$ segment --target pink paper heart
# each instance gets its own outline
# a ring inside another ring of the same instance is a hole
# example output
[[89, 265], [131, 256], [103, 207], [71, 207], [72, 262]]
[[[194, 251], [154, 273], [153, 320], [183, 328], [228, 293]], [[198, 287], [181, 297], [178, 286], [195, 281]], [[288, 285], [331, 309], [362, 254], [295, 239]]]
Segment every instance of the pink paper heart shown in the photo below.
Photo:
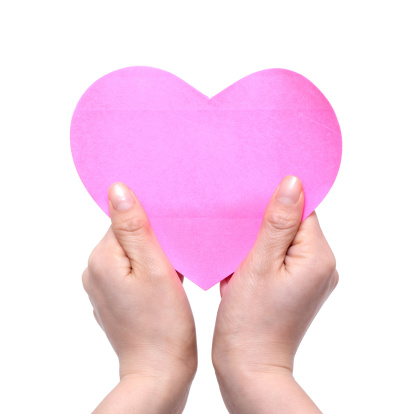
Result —
[[326, 98], [309, 80], [294, 72], [282, 69], [269, 69], [252, 74], [238, 81], [212, 98], [207, 97], [177, 77], [165, 71], [148, 67], [129, 67], [111, 73], [99, 79], [84, 93], [75, 110], [71, 126], [71, 145], [74, 162], [80, 177], [91, 196], [107, 215], [108, 211], [107, 189], [113, 182], [124, 182], [136, 193], [147, 213], [158, 240], [174, 267], [199, 286], [206, 290], [233, 272], [251, 248], [256, 238], [265, 209], [274, 191], [284, 176], [293, 174], [303, 181], [305, 197], [304, 219], [314, 210], [327, 194], [337, 175], [341, 158], [341, 133], [335, 113]]

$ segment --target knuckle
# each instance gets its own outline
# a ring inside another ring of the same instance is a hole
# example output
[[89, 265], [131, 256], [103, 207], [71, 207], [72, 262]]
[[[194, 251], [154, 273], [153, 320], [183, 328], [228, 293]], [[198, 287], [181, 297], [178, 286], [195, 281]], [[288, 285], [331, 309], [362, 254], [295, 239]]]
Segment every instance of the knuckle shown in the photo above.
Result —
[[84, 290], [88, 293], [89, 292], [88, 277], [88, 268], [87, 268], [83, 271], [82, 276], [82, 282]]
[[318, 274], [319, 274], [321, 283], [326, 283], [330, 281], [335, 277], [336, 271], [336, 260], [330, 248], [320, 256], [319, 265], [319, 270]]
[[274, 212], [269, 212], [266, 216], [266, 221], [270, 228], [274, 230], [291, 230], [297, 227], [298, 223], [295, 215], [288, 211], [276, 211]]
[[339, 275], [337, 271], [335, 271], [332, 277], [332, 291], [336, 288], [339, 282]]
[[96, 277], [101, 275], [105, 270], [105, 264], [104, 262], [107, 255], [101, 246], [101, 244], [98, 244], [95, 248], [90, 255], [88, 259], [88, 267], [90, 274], [90, 276]]
[[147, 218], [132, 216], [134, 217], [129, 217], [121, 221], [117, 225], [117, 231], [128, 234], [136, 234], [145, 233], [149, 231], [149, 222]]
[[99, 271], [99, 260], [97, 250], [97, 248], [95, 248], [90, 255], [88, 259], [88, 267], [92, 273], [95, 273], [98, 269]]
[[325, 268], [328, 274], [332, 275], [335, 273], [336, 267], [336, 260], [334, 255], [332, 251], [329, 248], [329, 251], [326, 256], [325, 263]]

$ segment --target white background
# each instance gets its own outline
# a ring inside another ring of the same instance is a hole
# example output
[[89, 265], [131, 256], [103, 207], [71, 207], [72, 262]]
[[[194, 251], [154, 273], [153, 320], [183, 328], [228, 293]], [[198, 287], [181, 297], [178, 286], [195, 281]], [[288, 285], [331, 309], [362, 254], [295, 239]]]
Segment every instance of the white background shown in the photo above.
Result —
[[[0, 115], [1, 221], [0, 346], [0, 413], [89, 413], [117, 382], [117, 359], [94, 317], [80, 279], [89, 255], [109, 226], [109, 219], [94, 203], [79, 179], [70, 155], [69, 132], [71, 117], [77, 101], [90, 84], [108, 72], [131, 65], [157, 66], [177, 75], [210, 97], [239, 79], [255, 71], [279, 66], [301, 73], [317, 85], [334, 107], [343, 132], [343, 160], [336, 184], [317, 211], [326, 236], [336, 256], [340, 278], [339, 285], [311, 326], [298, 352], [294, 376], [325, 413], [414, 413], [412, 373], [414, 369], [413, 234], [413, 129], [414, 109], [413, 58], [414, 28], [410, 1], [249, 1], [77, 1], [40, 1], [0, 2]], [[206, 293], [186, 279], [185, 286], [197, 322], [199, 365], [185, 413], [226, 413], [210, 362], [211, 342], [219, 294], [217, 285]]]

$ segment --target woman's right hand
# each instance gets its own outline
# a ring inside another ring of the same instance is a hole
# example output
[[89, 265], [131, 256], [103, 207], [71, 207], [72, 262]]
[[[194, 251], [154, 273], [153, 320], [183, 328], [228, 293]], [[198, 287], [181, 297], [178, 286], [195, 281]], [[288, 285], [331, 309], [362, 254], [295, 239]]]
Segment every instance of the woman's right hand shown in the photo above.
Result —
[[109, 207], [112, 223], [107, 233], [91, 254], [88, 267], [83, 274], [83, 284], [92, 304], [97, 321], [105, 332], [119, 359], [120, 367], [120, 383], [105, 399], [97, 409], [96, 413], [117, 412], [182, 413], [197, 366], [197, 354], [195, 326], [190, 306], [182, 284], [182, 276], [178, 274], [164, 253], [152, 229], [148, 218], [140, 202], [128, 187], [120, 182], [109, 188]]

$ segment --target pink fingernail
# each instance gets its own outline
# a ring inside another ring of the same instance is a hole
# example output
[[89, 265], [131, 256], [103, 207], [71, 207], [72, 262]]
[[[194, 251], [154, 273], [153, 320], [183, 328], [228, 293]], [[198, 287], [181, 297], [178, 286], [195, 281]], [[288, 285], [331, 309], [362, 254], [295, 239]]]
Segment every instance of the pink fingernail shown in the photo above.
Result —
[[135, 200], [131, 191], [125, 184], [117, 183], [110, 187], [109, 198], [115, 210], [122, 211], [126, 210], [130, 208], [135, 204]]
[[297, 177], [293, 176], [286, 176], [282, 181], [276, 193], [275, 198], [280, 202], [284, 204], [295, 204], [299, 199], [300, 195], [302, 191], [302, 186], [301, 182]]

